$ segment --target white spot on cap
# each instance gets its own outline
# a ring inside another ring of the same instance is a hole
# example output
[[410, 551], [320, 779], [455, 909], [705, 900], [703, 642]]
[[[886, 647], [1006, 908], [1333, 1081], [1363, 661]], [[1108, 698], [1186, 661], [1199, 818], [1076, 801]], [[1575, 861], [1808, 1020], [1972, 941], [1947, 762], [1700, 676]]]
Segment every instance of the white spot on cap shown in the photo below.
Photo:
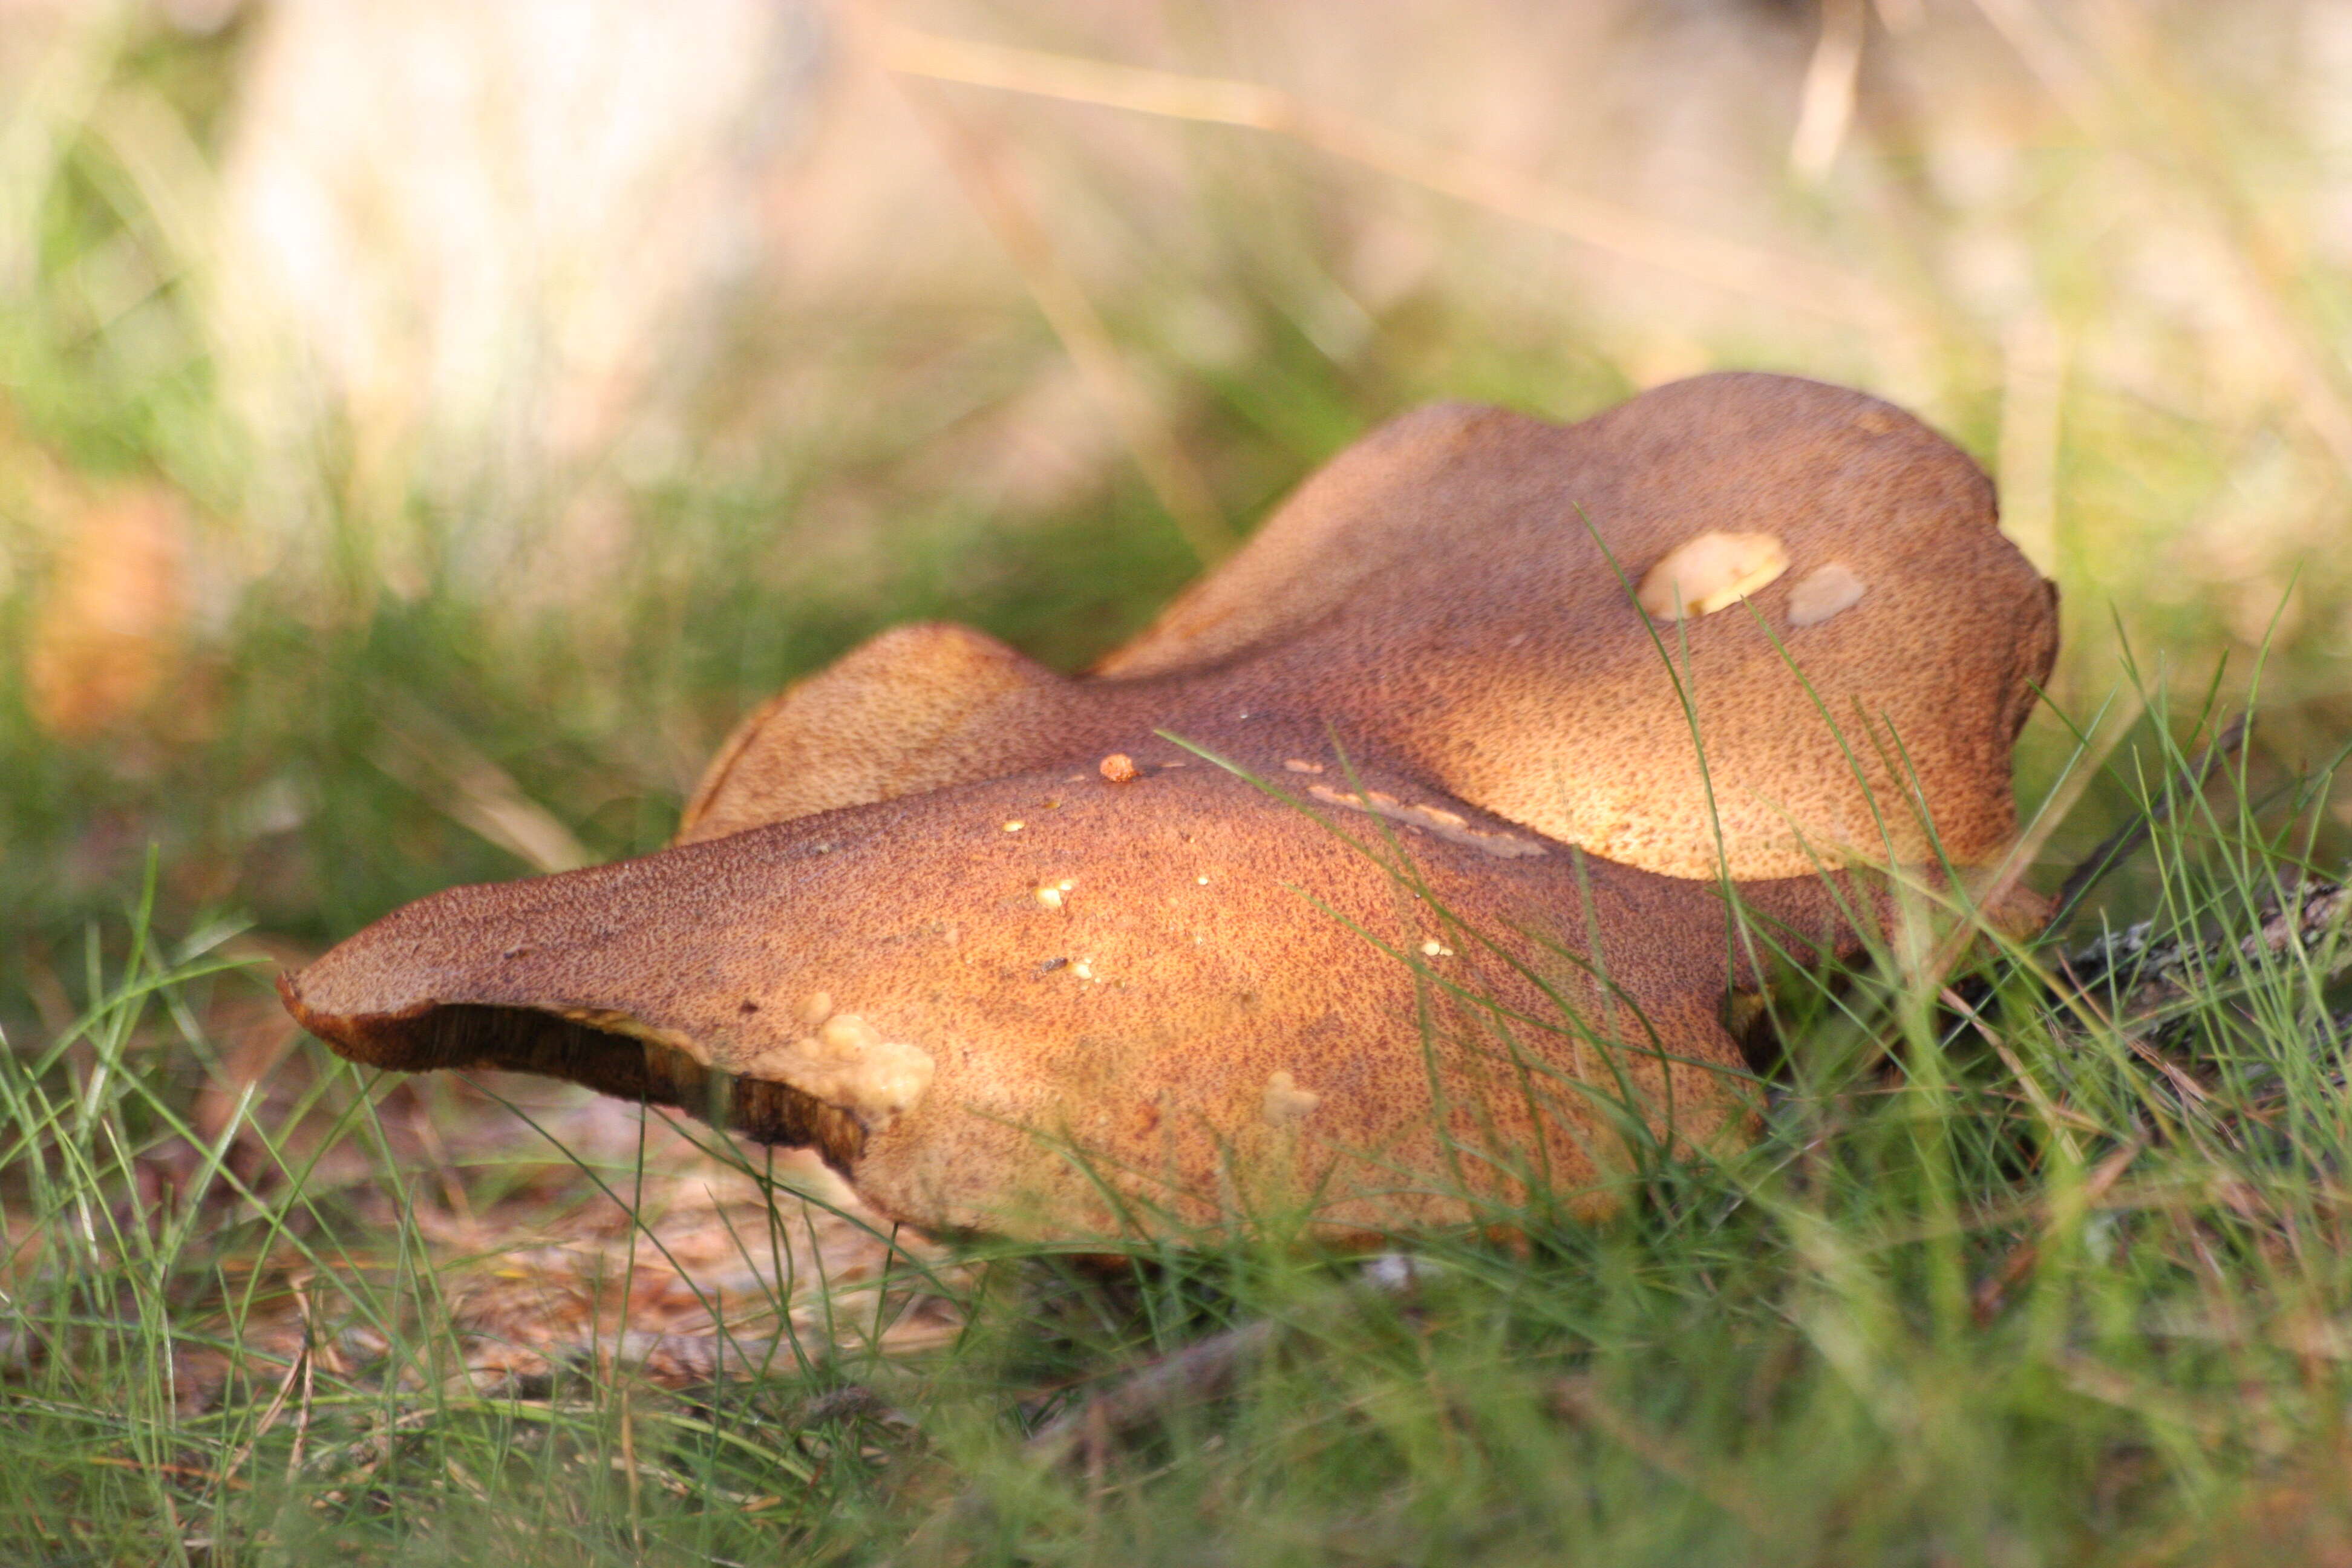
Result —
[[1286, 1127], [1301, 1121], [1319, 1106], [1323, 1096], [1299, 1088], [1288, 1070], [1276, 1070], [1270, 1075], [1265, 1089], [1262, 1100], [1262, 1113], [1267, 1124], [1277, 1127]]
[[1025, 826], [1025, 822], [1017, 819], [1005, 821], [1003, 826], [1004, 831], [1008, 833], [1016, 833], [1022, 831]]
[[1860, 602], [1868, 589], [1861, 578], [1843, 562], [1832, 562], [1822, 566], [1798, 581], [1791, 588], [1789, 602], [1789, 621], [1794, 628], [1821, 624]]
[[1419, 947], [1423, 955], [1431, 957], [1448, 957], [1455, 955], [1453, 950], [1435, 939], [1423, 941]]
[[1731, 533], [1709, 531], [1685, 542], [1651, 567], [1640, 584], [1636, 598], [1644, 611], [1656, 619], [1696, 618], [1726, 607], [1763, 588], [1781, 575], [1789, 564], [1786, 552], [1778, 537], [1766, 533]]
[[930, 1055], [918, 1047], [888, 1040], [864, 1017], [852, 1014], [835, 1014], [801, 1038], [764, 1049], [745, 1064], [741, 1076], [780, 1081], [852, 1113], [868, 1131], [877, 1131], [918, 1102], [931, 1082], [936, 1066]]

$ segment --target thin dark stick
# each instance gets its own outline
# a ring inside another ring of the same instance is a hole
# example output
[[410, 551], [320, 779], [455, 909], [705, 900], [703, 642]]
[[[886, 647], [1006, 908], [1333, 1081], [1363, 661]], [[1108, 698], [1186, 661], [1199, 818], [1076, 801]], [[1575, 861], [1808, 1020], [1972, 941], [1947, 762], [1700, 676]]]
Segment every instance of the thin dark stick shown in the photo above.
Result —
[[1145, 1366], [1108, 1390], [1087, 1399], [1079, 1408], [1057, 1418], [1030, 1440], [1026, 1452], [1043, 1464], [1058, 1464], [1084, 1447], [1124, 1435], [1181, 1405], [1204, 1402], [1231, 1389], [1246, 1363], [1272, 1344], [1276, 1328], [1271, 1321], [1257, 1320], [1213, 1334]]
[[2234, 752], [2245, 742], [2251, 712], [2242, 712], [2187, 766], [2182, 789], [2164, 795], [2103, 841], [2070, 872], [2056, 895], [2054, 910], [2045, 929], [2053, 933], [2062, 930], [2086, 896], [2108, 871], [2137, 850], [2166, 818], [2175, 800], [2200, 794], [2213, 763]]

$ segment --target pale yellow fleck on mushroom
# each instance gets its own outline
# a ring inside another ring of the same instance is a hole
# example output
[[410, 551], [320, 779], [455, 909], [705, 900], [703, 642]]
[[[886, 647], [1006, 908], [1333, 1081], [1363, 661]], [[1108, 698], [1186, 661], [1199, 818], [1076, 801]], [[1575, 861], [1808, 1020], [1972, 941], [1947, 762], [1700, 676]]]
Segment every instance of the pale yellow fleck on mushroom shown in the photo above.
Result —
[[1788, 567], [1787, 552], [1777, 536], [1765, 533], [1731, 533], [1709, 531], [1685, 542], [1654, 564], [1643, 578], [1636, 596], [1642, 607], [1655, 619], [1703, 616], [1736, 603], [1775, 581]]
[[1114, 752], [1104, 757], [1098, 765], [1098, 771], [1105, 780], [1114, 783], [1128, 783], [1139, 776], [1139, 770], [1131, 758], [1124, 753]]
[[1060, 909], [1064, 903], [1063, 894], [1059, 888], [1047, 884], [1034, 889], [1034, 897], [1039, 903], [1049, 909]]
[[1023, 820], [1007, 820], [1003, 826], [1005, 832], [1010, 833], [1016, 833], [1022, 831], [1026, 825]]
[[1793, 584], [1789, 600], [1789, 617], [1791, 626], [1801, 627], [1821, 624], [1860, 602], [1868, 585], [1843, 562], [1831, 562], [1811, 573]]
[[1454, 951], [1436, 939], [1428, 939], [1420, 943], [1420, 950], [1423, 955], [1433, 957], [1449, 957], [1454, 955]]
[[833, 1001], [828, 992], [819, 991], [811, 994], [801, 1002], [795, 1011], [796, 1017], [806, 1027], [814, 1028], [824, 1024], [835, 1013]]
[[1072, 966], [1074, 974], [1080, 979], [1091, 980], [1095, 977], [1090, 960], [1081, 959]]
[[1210, 883], [1210, 879], [1206, 875], [1196, 877], [1197, 885], [1206, 886]]
[[873, 1024], [856, 1014], [833, 1014], [806, 1037], [763, 1050], [747, 1066], [749, 1076], [776, 1079], [850, 1111], [869, 1132], [878, 1131], [921, 1099], [935, 1074], [932, 1056], [916, 1046], [887, 1040]]
[[1270, 1075], [1263, 1093], [1262, 1110], [1265, 1121], [1273, 1127], [1286, 1127], [1301, 1121], [1320, 1105], [1323, 1096], [1298, 1087], [1290, 1071], [1278, 1069]]
[[1059, 891], [1066, 893], [1075, 890], [1075, 879], [1066, 879], [1059, 881], [1056, 885]]
[[1306, 774], [1319, 774], [1326, 771], [1323, 764], [1301, 759], [1293, 758], [1285, 761], [1284, 765], [1286, 770], [1293, 773]]
[[1475, 847], [1501, 858], [1545, 855], [1542, 846], [1507, 834], [1485, 832], [1471, 828], [1460, 815], [1438, 808], [1401, 802], [1393, 795], [1373, 790], [1363, 795], [1339, 791], [1323, 784], [1308, 785], [1308, 795], [1318, 801], [1364, 811], [1405, 824], [1411, 828], [1425, 828], [1448, 840]]

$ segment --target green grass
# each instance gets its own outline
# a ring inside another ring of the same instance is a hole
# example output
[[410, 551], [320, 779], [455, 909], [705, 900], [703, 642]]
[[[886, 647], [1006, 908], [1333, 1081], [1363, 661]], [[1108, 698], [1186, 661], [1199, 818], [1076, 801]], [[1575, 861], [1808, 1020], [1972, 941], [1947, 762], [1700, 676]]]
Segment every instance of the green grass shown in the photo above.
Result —
[[[2165, 49], [2088, 56], [2124, 115], [2032, 121], [2011, 185], [1980, 201], [1936, 184], [1933, 115], [1883, 127], [1832, 183], [1772, 197], [1779, 228], [1873, 276], [1905, 318], [1911, 355], [1754, 315], [1716, 326], [1635, 314], [1491, 214], [1456, 212], [1276, 142], [1185, 126], [1193, 205], [1146, 211], [1116, 159], [1043, 186], [1047, 228], [1111, 235], [1083, 282], [1228, 515], [1245, 521], [1379, 417], [1439, 396], [1478, 396], [1570, 417], [1633, 391], [1656, 353], [1851, 378], [1913, 400], [1990, 465], [2035, 433], [2007, 378], [2017, 311], [2049, 320], [2069, 353], [2050, 418], [2053, 558], [2067, 591], [2068, 662], [2021, 759], [2024, 798], [2042, 800], [2111, 689], [2132, 694], [2095, 727], [2095, 773], [2033, 873], [2046, 888], [2112, 826], [2166, 801], [2166, 820], [2053, 942], [1979, 960], [1979, 1030], [1894, 966], [1784, 993], [1789, 1056], [1755, 1149], [1717, 1163], [1645, 1168], [1617, 1220], [1579, 1226], [1531, 1198], [1512, 1239], [1423, 1236], [1409, 1289], [1268, 1233], [1188, 1249], [901, 1251], [879, 1279], [778, 1282], [725, 1307], [760, 1374], [689, 1386], [596, 1352], [490, 1380], [476, 1295], [523, 1246], [627, 1217], [601, 1256], [651, 1265], [674, 1243], [648, 1191], [681, 1156], [547, 1144], [482, 1094], [370, 1079], [308, 1043], [268, 1056], [268, 973], [417, 894], [530, 868], [478, 808], [519, 799], [599, 858], [662, 844], [700, 759], [745, 706], [893, 621], [951, 615], [1069, 668], [1116, 645], [1196, 570], [1179, 530], [1118, 460], [1044, 500], [1003, 501], [933, 456], [1059, 374], [1065, 356], [1026, 303], [888, 298], [816, 313], [748, 310], [675, 458], [598, 474], [635, 524], [589, 590], [517, 609], [530, 572], [480, 569], [474, 514], [425, 474], [362, 477], [346, 430], [305, 453], [304, 553], [268, 572], [262, 457], [225, 401], [204, 268], [152, 181], [158, 124], [216, 159], [243, 34], [188, 40], [142, 19], [90, 31], [101, 89], [0, 171], [32, 221], [0, 237], [0, 1553], [13, 1563], [2205, 1563], [2341, 1561], [2352, 1308], [2340, 923], [2136, 1002], [2126, 979], [2049, 986], [2058, 957], [2146, 920], [2146, 950], [2232, 951], [2297, 871], [2339, 868], [2347, 845], [2334, 763], [2347, 728], [2342, 467], [2305, 416], [2341, 373], [2342, 289], [2303, 205], [2326, 161], [2265, 98], [2166, 99]], [[210, 596], [170, 637], [160, 691], [88, 734], [45, 724], [28, 689], [43, 610], [65, 586], [79, 489], [154, 483], [187, 499]], [[2273, 339], [2144, 298], [2116, 279], [2183, 237], [2264, 261]], [[1344, 282], [1364, 212], [1406, 226], [1439, 258], [1428, 279], [1367, 312]], [[2193, 799], [2177, 787], [2190, 730], [2250, 701], [2255, 741]], [[2019, 248], [2028, 305], [1988, 306], [1955, 278], [1989, 235]], [[1204, 1344], [1190, 1394], [1086, 1410], [1138, 1366]], [[773, 1200], [737, 1240], [749, 1258], [781, 1253], [803, 1200], [760, 1168], [738, 1179]], [[823, 417], [761, 425], [762, 394], [812, 363]], [[1031, 104], [1034, 144], [1083, 164], [1087, 138]], [[495, 518], [524, 539], [559, 521], [561, 495]], [[1187, 321], [1207, 312], [1240, 349], [1204, 356]]]
[[[240, 981], [212, 939], [165, 950], [139, 910], [121, 966], [94, 957], [84, 1015], [44, 1049], [6, 1058], [9, 1353], [0, 1513], [41, 1562], [1053, 1562], [2136, 1563], [2296, 1560], [2338, 1530], [2352, 1271], [2344, 1238], [2343, 913], [2230, 961], [2271, 914], [2309, 837], [2311, 790], [2258, 812], [2230, 778], [2176, 798], [2132, 872], [2153, 923], [2130, 953], [2184, 940], [2203, 953], [2151, 993], [2131, 961], [2053, 992], [2058, 945], [1988, 953], [1971, 982], [1980, 1032], [1886, 963], [1789, 994], [1791, 1058], [1755, 1149], [1718, 1162], [1643, 1166], [1620, 1219], [1591, 1226], [1555, 1219], [1543, 1194], [1488, 1217], [1517, 1237], [1418, 1236], [1404, 1289], [1269, 1232], [1188, 1247], [1108, 1242], [1092, 1261], [979, 1245], [949, 1274], [921, 1261], [841, 1306], [848, 1332], [777, 1345], [741, 1331], [767, 1373], [679, 1391], [593, 1362], [504, 1384], [468, 1378], [446, 1273], [377, 1112], [388, 1087], [320, 1062], [306, 1104], [239, 1110], [208, 1141], [187, 1123], [188, 1060], [209, 1060], [202, 993]], [[1084, 1409], [1129, 1368], [1201, 1342], [1236, 1353], [1162, 1398]], [[947, 1295], [964, 1319], [950, 1343], [891, 1355], [859, 1331], [885, 1329], [915, 1292]], [[339, 1142], [359, 1149], [391, 1210], [307, 1179]], [[247, 1332], [302, 1292], [310, 1358], [257, 1351]], [[2156, 728], [2142, 737], [2160, 792], [2182, 767]], [[178, 1147], [176, 1196], [159, 1204], [147, 1166]], [[326, 1110], [328, 1139], [298, 1140], [294, 1122]], [[233, 1170], [223, 1158], [240, 1141], [270, 1152]], [[628, 1202], [627, 1165], [599, 1178]]]

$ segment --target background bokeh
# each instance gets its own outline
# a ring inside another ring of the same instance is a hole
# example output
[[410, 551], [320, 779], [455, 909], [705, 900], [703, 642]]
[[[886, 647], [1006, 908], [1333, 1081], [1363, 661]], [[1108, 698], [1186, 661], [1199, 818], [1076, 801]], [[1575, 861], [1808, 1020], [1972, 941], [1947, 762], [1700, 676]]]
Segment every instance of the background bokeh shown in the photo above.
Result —
[[[1433, 398], [1491, 399], [1564, 419], [1707, 367], [1770, 367], [1856, 384], [1916, 408], [1998, 476], [2008, 530], [2064, 586], [2067, 647], [2053, 695], [2079, 720], [2135, 665], [2157, 686], [2243, 701], [2262, 665], [2255, 766], [2274, 777], [2325, 765], [2352, 724], [2352, 5], [2343, 0], [1098, 0], [1078, 5], [644, 0], [0, 0], [0, 1028], [58, 1027], [153, 858], [162, 931], [244, 920], [294, 953], [429, 889], [656, 847], [708, 751], [748, 703], [892, 620], [952, 616], [1067, 668], [1110, 647], [1328, 455], [1386, 416]], [[2031, 799], [2063, 726], [2045, 716], [2025, 763]], [[2053, 860], [2102, 826], [2096, 793]]]

